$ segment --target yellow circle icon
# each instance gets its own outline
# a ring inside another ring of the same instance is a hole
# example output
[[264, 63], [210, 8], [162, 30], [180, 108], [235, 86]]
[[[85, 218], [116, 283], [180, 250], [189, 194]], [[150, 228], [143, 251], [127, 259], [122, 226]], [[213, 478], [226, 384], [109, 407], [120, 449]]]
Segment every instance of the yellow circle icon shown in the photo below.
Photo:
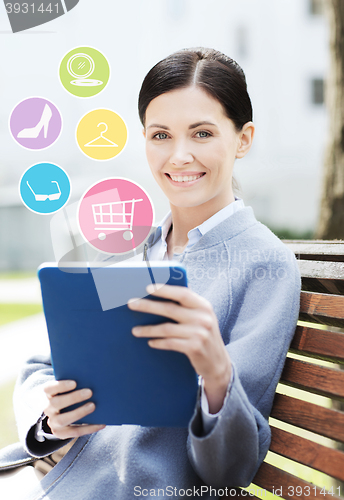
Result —
[[80, 121], [77, 127], [76, 134], [77, 143], [82, 152], [86, 155], [96, 160], [108, 160], [113, 158], [119, 154], [124, 148], [126, 144], [128, 134], [126, 125], [124, 121], [118, 114], [111, 110], [107, 109], [97, 109], [86, 114]]

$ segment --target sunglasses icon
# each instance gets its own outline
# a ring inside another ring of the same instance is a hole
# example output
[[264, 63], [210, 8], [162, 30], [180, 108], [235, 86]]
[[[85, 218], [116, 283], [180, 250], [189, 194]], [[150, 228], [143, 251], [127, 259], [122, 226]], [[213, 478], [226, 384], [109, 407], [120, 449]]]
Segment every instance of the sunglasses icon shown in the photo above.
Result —
[[59, 185], [57, 181], [51, 181], [51, 183], [55, 183], [57, 187], [58, 191], [57, 193], [49, 194], [50, 195], [44, 194], [36, 194], [30, 185], [28, 181], [27, 180], [27, 184], [30, 189], [32, 192], [35, 198], [35, 201], [46, 201], [47, 199], [50, 201], [55, 201], [60, 199], [61, 193]]

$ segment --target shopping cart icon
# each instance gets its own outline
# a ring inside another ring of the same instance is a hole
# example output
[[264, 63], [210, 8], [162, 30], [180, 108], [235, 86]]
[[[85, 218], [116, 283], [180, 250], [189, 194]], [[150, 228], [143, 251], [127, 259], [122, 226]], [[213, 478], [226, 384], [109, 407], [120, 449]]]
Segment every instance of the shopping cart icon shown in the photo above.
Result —
[[[124, 231], [123, 238], [128, 241], [132, 239], [133, 235], [132, 230], [135, 204], [144, 200], [142, 199], [133, 199], [131, 200], [119, 201], [106, 203], [92, 204], [92, 208], [94, 220], [95, 228], [96, 231]], [[106, 237], [106, 233], [102, 232], [97, 235], [100, 240], [104, 240]]]
[[51, 183], [55, 183], [57, 185], [58, 191], [57, 193], [49, 194], [50, 195], [44, 194], [36, 194], [33, 190], [28, 181], [27, 180], [27, 184], [30, 189], [32, 192], [35, 198], [35, 201], [46, 201], [47, 199], [50, 201], [55, 201], [60, 199], [61, 193], [59, 185], [57, 181], [51, 181]]

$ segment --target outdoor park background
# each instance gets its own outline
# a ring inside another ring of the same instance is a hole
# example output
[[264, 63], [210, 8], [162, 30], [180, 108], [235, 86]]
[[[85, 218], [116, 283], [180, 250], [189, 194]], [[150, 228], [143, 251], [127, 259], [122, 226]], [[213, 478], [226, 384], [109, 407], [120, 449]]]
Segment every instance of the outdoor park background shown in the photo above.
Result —
[[[282, 237], [311, 238], [317, 225], [320, 203], [321, 170], [327, 134], [327, 116], [323, 90], [329, 68], [328, 27], [319, 0], [213, 0], [134, 0], [130, 2], [81, 0], [78, 6], [68, 14], [48, 24], [12, 35], [3, 3], [0, 4], [0, 43], [3, 69], [7, 76], [1, 80], [0, 134], [0, 447], [17, 440], [11, 403], [14, 381], [22, 361], [30, 354], [46, 348], [46, 338], [35, 271], [40, 262], [55, 260], [50, 229], [50, 217], [33, 214], [21, 204], [18, 194], [18, 182], [23, 172], [34, 163], [50, 161], [59, 165], [67, 171], [72, 181], [72, 203], [77, 201], [85, 190], [96, 181], [112, 176], [125, 177], [136, 181], [149, 193], [154, 203], [156, 224], [169, 208], [150, 175], [144, 152], [144, 141], [137, 112], [137, 97], [142, 80], [149, 69], [159, 60], [170, 53], [184, 47], [207, 46], [221, 50], [238, 61], [245, 71], [253, 107], [256, 132], [253, 148], [248, 156], [237, 162], [235, 176], [240, 186], [240, 196], [253, 207], [256, 217]], [[28, 151], [20, 148], [10, 136], [8, 128], [9, 115], [16, 104], [29, 96], [41, 96], [52, 100], [61, 111], [64, 123], [62, 133], [58, 141], [46, 151]], [[79, 151], [75, 141], [75, 125], [86, 112], [101, 107], [113, 109], [125, 119], [130, 134], [126, 148], [119, 158], [103, 163], [87, 158]], [[58, 69], [61, 58], [72, 48], [86, 45], [94, 47], [104, 53], [111, 66], [111, 81], [102, 93], [90, 99], [79, 99], [67, 94], [58, 81]], [[328, 480], [321, 474], [314, 475], [304, 468], [304, 478], [330, 488]], [[325, 398], [313, 396], [321, 404], [327, 404]], [[291, 463], [287, 466], [292, 473], [295, 466]]]

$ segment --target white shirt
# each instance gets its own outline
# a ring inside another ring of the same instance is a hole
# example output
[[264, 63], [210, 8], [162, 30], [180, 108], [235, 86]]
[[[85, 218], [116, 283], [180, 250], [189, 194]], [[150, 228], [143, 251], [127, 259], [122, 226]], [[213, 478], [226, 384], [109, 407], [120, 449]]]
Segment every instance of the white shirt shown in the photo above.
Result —
[[[222, 209], [211, 217], [198, 226], [192, 229], [188, 233], [188, 243], [183, 252], [186, 252], [199, 241], [201, 237], [214, 227], [235, 213], [245, 207], [243, 200], [236, 198], [236, 200]], [[148, 251], [148, 256], [149, 260], [168, 260], [167, 251], [167, 245], [166, 238], [170, 229], [172, 221], [171, 211], [164, 218], [158, 228], [161, 232], [160, 240], [155, 243]], [[180, 255], [179, 253], [174, 255]]]

